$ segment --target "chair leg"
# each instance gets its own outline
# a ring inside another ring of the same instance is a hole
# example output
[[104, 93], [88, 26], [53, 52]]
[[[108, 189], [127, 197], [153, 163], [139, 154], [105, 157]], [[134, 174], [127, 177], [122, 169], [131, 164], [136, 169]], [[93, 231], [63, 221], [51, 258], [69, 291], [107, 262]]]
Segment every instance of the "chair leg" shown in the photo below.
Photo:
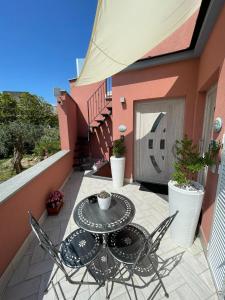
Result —
[[49, 282], [45, 290], [44, 289], [44, 293], [45, 295], [48, 291], [48, 289], [54, 278], [59, 268], [58, 265], [54, 273], [49, 281]]
[[106, 282], [106, 299], [109, 299], [108, 286], [108, 279]]
[[156, 274], [164, 291], [165, 297], [168, 298], [169, 298], [169, 294], [167, 292], [163, 282], [158, 271], [155, 267], [150, 258], [148, 257]]
[[138, 299], [136, 291], [134, 284], [134, 281], [132, 276], [131, 278], [132, 284], [135, 298], [135, 300], [139, 300]]
[[87, 272], [87, 267], [86, 269], [79, 284], [76, 291], [75, 295], [74, 295], [73, 299], [75, 299], [79, 291], [84, 279]]

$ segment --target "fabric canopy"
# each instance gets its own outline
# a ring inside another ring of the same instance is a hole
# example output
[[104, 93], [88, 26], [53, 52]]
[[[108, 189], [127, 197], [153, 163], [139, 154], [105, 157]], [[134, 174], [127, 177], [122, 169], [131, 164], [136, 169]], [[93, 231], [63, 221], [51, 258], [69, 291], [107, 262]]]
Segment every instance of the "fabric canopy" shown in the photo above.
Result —
[[103, 80], [119, 72], [142, 57], [181, 26], [200, 6], [201, 0], [99, 0], [96, 13], [92, 34], [84, 64], [79, 77], [77, 81], [77, 85], [82, 85], [89, 84]]

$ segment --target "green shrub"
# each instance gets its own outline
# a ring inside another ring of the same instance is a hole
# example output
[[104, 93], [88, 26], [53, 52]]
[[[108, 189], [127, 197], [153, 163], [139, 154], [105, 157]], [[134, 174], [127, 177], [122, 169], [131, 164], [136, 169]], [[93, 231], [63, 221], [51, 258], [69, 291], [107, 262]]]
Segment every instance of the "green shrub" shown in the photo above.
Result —
[[116, 140], [113, 143], [113, 155], [118, 158], [123, 156], [126, 150], [126, 148], [124, 144], [124, 141], [120, 139]]
[[36, 144], [35, 146], [34, 153], [38, 156], [42, 158], [46, 156], [49, 156], [59, 151], [60, 149], [59, 133], [57, 128], [47, 128], [44, 130], [44, 134]]
[[212, 143], [208, 151], [202, 156], [199, 151], [197, 146], [192, 144], [194, 143], [186, 136], [182, 141], [176, 141], [176, 154], [177, 160], [174, 166], [175, 170], [172, 175], [172, 179], [177, 182], [177, 184], [181, 186], [190, 184], [190, 183], [194, 176], [206, 166], [210, 166], [214, 164], [216, 160], [217, 155], [221, 146], [219, 142], [218, 145], [216, 142]]

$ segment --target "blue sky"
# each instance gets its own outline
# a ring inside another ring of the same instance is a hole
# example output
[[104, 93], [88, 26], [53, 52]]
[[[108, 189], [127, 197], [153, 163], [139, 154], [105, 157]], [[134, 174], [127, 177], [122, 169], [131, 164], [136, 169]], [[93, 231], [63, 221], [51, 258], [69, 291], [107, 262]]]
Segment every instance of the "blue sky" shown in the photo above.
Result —
[[84, 57], [88, 46], [95, 14], [97, 0], [0, 0], [0, 91], [8, 90], [13, 91], [26, 91], [44, 97], [46, 101], [54, 104], [53, 87], [69, 90], [68, 79], [75, 77], [76, 73], [75, 58]]

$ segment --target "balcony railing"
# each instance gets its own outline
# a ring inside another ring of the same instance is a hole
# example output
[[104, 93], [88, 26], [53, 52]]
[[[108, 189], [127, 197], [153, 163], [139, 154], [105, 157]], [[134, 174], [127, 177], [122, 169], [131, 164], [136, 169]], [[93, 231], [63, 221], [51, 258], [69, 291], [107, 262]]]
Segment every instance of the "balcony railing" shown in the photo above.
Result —
[[102, 83], [97, 89], [91, 96], [88, 100], [87, 102], [88, 116], [88, 121], [89, 127], [91, 123], [94, 122], [96, 117], [102, 114], [100, 113], [106, 108], [108, 104], [107, 97], [111, 97], [112, 93], [112, 80], [113, 79], [109, 78], [102, 82]]

